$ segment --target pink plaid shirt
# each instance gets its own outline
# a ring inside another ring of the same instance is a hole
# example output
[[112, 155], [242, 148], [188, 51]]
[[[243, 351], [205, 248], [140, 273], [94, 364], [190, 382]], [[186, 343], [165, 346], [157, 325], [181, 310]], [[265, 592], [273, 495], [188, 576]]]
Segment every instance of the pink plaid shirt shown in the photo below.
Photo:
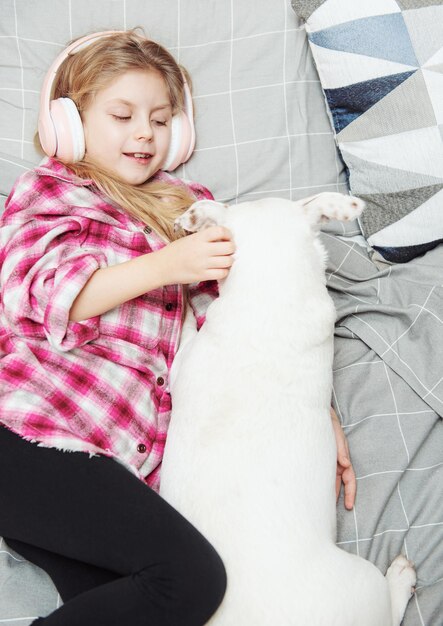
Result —
[[[55, 159], [45, 159], [38, 167], [18, 178], [8, 199], [0, 224], [1, 249], [0, 254], [1, 305], [0, 332], [0, 422], [24, 438], [45, 446], [112, 456], [130, 468], [153, 488], [158, 490], [161, 463], [170, 416], [169, 372], [178, 344], [182, 325], [183, 289], [177, 285], [155, 289], [104, 314], [81, 322], [69, 321], [69, 311], [77, 295], [95, 271], [161, 248], [166, 244], [156, 233], [128, 215], [93, 187], [92, 181], [79, 178]], [[208, 282], [189, 287], [190, 299], [199, 327], [203, 323], [206, 309], [217, 293], [216, 284]], [[212, 197], [209, 191], [195, 183], [186, 183], [196, 198]], [[162, 172], [159, 176], [176, 184], [186, 184]]]

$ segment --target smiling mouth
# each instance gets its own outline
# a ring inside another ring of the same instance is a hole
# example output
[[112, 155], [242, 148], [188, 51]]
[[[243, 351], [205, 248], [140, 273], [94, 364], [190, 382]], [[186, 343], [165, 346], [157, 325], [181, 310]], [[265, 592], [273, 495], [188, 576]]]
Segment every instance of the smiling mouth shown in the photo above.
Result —
[[123, 153], [124, 155], [125, 156], [129, 158], [135, 162], [142, 164], [147, 164], [152, 157], [152, 154], [148, 153], [134, 152], [136, 153]]

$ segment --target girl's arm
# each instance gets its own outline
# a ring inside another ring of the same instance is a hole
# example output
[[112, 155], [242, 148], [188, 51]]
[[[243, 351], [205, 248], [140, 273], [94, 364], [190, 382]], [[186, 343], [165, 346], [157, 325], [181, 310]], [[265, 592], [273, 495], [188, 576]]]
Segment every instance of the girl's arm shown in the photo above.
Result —
[[137, 297], [147, 292], [162, 286], [163, 281], [161, 267], [158, 257], [159, 252], [150, 253], [122, 263], [95, 271], [75, 300], [70, 310], [69, 319], [73, 321], [82, 321], [102, 314], [129, 300]]
[[123, 303], [150, 291], [168, 284], [186, 284], [210, 280], [220, 280], [226, 276], [232, 264], [232, 255], [235, 250], [230, 231], [218, 225], [198, 232], [173, 242], [158, 251], [142, 255], [129, 261], [95, 271], [78, 295], [70, 310], [69, 320], [82, 321], [102, 314]]

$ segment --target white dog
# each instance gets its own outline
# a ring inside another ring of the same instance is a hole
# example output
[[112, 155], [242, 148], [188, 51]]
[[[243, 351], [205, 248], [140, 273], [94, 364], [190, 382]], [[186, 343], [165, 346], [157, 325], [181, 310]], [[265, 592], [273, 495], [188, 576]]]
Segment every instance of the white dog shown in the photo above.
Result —
[[415, 583], [415, 571], [405, 556], [396, 557], [385, 578], [373, 564], [336, 547], [336, 514], [335, 491], [336, 446], [330, 416], [335, 311], [325, 285], [325, 253], [315, 234], [321, 219], [352, 219], [360, 214], [364, 203], [354, 197], [328, 192], [297, 203], [275, 198], [231, 206], [199, 200], [180, 219], [181, 226], [190, 232], [211, 224], [223, 224], [232, 231], [236, 245], [235, 261], [227, 278], [219, 284], [220, 296], [208, 309], [206, 322], [198, 333], [188, 319], [171, 383], [173, 410], [162, 470], [161, 494], [199, 529], [217, 549], [227, 568], [228, 584], [225, 599], [209, 624], [222, 626], [399, 626]]

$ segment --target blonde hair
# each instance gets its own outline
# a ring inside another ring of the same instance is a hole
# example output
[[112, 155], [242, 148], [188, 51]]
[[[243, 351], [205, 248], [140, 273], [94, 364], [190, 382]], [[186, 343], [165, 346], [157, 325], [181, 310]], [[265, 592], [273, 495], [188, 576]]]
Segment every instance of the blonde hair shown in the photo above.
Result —
[[[67, 97], [73, 100], [80, 114], [86, 109], [96, 93], [105, 87], [120, 74], [132, 70], [155, 71], [164, 79], [169, 94], [173, 115], [182, 110], [184, 103], [184, 74], [188, 80], [185, 70], [179, 66], [173, 57], [165, 48], [137, 33], [137, 28], [96, 40], [67, 58], [60, 67], [54, 82], [52, 98]], [[127, 183], [114, 174], [88, 161], [87, 153], [82, 161], [66, 165], [77, 175], [93, 181], [99, 190], [137, 219], [150, 226], [169, 241], [178, 237], [173, 228], [174, 219], [183, 213], [195, 199], [184, 185], [178, 185], [160, 181], [147, 182], [136, 186]]]

